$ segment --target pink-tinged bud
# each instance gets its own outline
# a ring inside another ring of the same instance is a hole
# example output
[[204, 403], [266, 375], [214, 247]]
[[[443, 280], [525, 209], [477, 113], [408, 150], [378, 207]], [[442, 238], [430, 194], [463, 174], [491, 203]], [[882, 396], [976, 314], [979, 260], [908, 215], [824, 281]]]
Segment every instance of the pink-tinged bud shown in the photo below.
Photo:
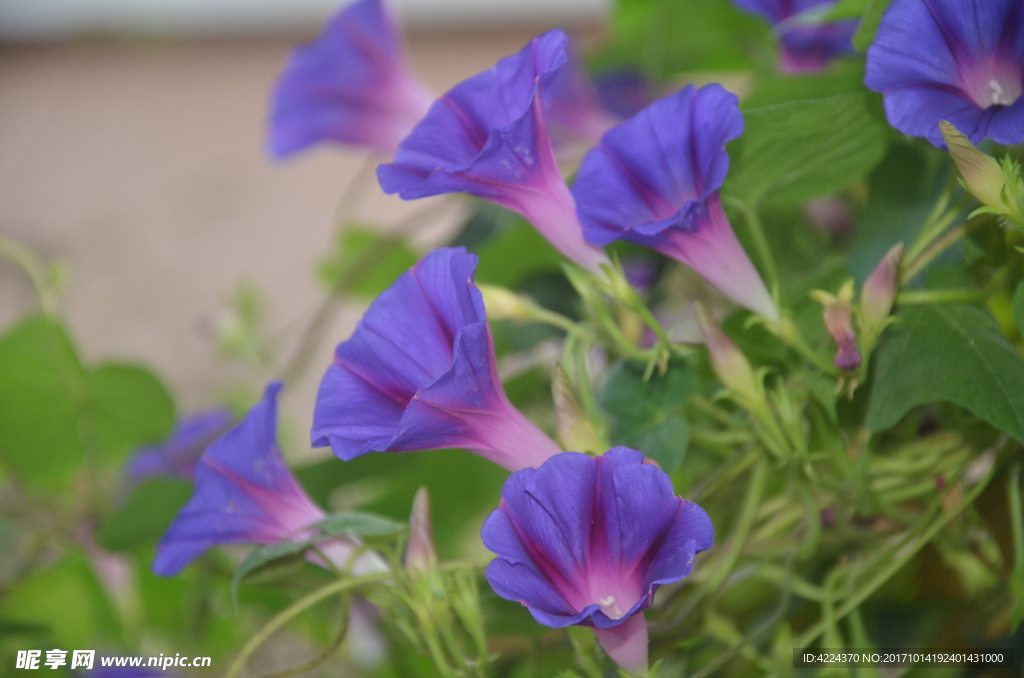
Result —
[[749, 402], [763, 401], [763, 388], [761, 382], [746, 357], [729, 337], [721, 330], [709, 308], [702, 302], [698, 300], [694, 302], [696, 318], [707, 348], [713, 371], [722, 383], [735, 395]]
[[849, 280], [842, 287], [837, 296], [820, 291], [811, 292], [813, 297], [823, 305], [823, 319], [827, 330], [836, 342], [838, 347], [837, 354], [834, 362], [835, 366], [846, 371], [852, 371], [860, 367], [862, 361], [852, 323], [852, 311], [851, 300], [853, 296], [853, 281]]
[[996, 160], [980, 151], [973, 143], [952, 124], [943, 120], [939, 124], [950, 153], [957, 167], [966, 189], [984, 205], [1001, 214], [1011, 213], [1016, 211], [1007, 201], [1004, 194], [1007, 184], [1006, 178], [1002, 169]]
[[579, 402], [577, 395], [564, 370], [560, 364], [556, 364], [552, 375], [552, 392], [556, 415], [559, 438], [563, 446], [567, 450], [597, 454], [607, 447], [593, 423], [587, 416]]
[[434, 544], [428, 490], [424, 487], [420, 487], [414, 498], [409, 522], [410, 534], [406, 549], [404, 564], [406, 571], [412, 574], [426, 574], [435, 568], [437, 563], [437, 556]]
[[898, 290], [900, 268], [904, 252], [904, 243], [899, 243], [889, 250], [865, 282], [861, 291], [860, 310], [864, 329], [873, 337], [878, 337], [888, 319]]

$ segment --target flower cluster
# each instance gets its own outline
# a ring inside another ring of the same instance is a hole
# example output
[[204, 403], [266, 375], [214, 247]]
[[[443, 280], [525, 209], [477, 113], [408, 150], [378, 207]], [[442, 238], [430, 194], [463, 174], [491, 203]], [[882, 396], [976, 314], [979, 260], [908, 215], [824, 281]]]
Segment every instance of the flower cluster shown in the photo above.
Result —
[[[589, 280], [596, 295], [617, 296], [630, 311], [651, 276], [621, 276], [603, 247], [625, 240], [683, 264], [784, 339], [793, 327], [735, 235], [720, 195], [731, 165], [726, 145], [744, 135], [744, 119], [737, 96], [718, 84], [682, 87], [621, 119], [604, 107], [563, 32], [553, 29], [433, 100], [406, 61], [401, 34], [381, 0], [360, 0], [333, 17], [321, 37], [292, 53], [274, 92], [268, 144], [271, 155], [283, 158], [324, 140], [362, 146], [391, 159], [376, 169], [382, 190], [408, 200], [451, 193], [469, 194], [522, 214], [557, 251], [587, 272], [566, 268], [574, 281]], [[649, 665], [645, 615], [658, 588], [690, 575], [697, 554], [713, 547], [714, 529], [702, 507], [676, 496], [671, 478], [639, 450], [618, 446], [598, 456], [565, 450], [513, 405], [503, 388], [483, 294], [474, 281], [478, 258], [461, 247], [443, 247], [426, 254], [371, 303], [351, 336], [338, 345], [318, 387], [310, 441], [346, 462], [368, 454], [462, 448], [512, 472], [480, 536], [496, 557], [487, 568], [486, 578], [498, 596], [524, 604], [537, 622], [551, 627], [590, 626], [610, 657], [630, 673], [643, 674]], [[867, 57], [866, 85], [884, 93], [888, 120], [899, 130], [943, 146], [945, 133], [969, 188], [1006, 213], [1011, 211], [999, 168], [954, 131], [976, 142], [985, 136], [1004, 144], [1024, 142], [1024, 6], [1016, 0], [893, 0]], [[160, 473], [195, 479], [195, 492], [157, 547], [154, 571], [172, 576], [214, 545], [309, 539], [324, 516], [285, 465], [276, 441], [278, 382], [273, 382], [240, 424], [218, 410], [183, 421], [165, 445], [139, 452], [127, 471], [135, 481]], [[866, 282], [856, 308], [852, 280], [835, 295], [818, 291], [825, 326], [838, 348], [828, 372], [858, 372], [886, 325], [896, 296], [903, 246], [897, 245]], [[856, 21], [828, 21], [831, 0], [736, 0], [736, 4], [771, 21], [779, 41], [780, 69], [787, 74], [824, 69], [837, 56], [851, 54]], [[782, 451], [799, 435], [800, 425], [775, 426], [776, 412], [794, 413], [720, 327], [704, 302], [694, 308], [715, 372], [734, 401], [756, 415]], [[388, 571], [385, 563], [352, 538], [322, 542], [317, 555], [357, 574]], [[437, 565], [424, 494], [418, 495], [406, 566], [419, 577]], [[590, 144], [570, 187], [558, 161], [558, 150], [567, 139]], [[572, 389], [564, 372], [556, 370], [556, 403]], [[509, 293], [489, 295], [514, 309], [529, 305]], [[602, 439], [588, 421], [588, 446]], [[650, 377], [660, 358], [654, 355], [644, 378]], [[641, 338], [628, 347], [644, 356]]]

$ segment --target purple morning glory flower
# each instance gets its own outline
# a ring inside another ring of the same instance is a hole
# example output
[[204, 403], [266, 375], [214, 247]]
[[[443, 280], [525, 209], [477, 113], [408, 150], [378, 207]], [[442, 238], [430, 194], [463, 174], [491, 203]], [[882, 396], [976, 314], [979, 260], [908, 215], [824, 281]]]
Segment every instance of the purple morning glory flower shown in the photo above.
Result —
[[894, 0], [883, 16], [874, 44], [868, 49], [865, 85], [883, 93], [886, 113], [890, 124], [906, 134], [925, 138], [940, 149], [946, 146], [939, 128], [939, 121], [948, 120], [976, 144], [986, 137], [1007, 145], [1024, 142], [1024, 37], [1024, 5], [1018, 0]]
[[603, 251], [584, 241], [571, 196], [557, 166], [548, 123], [553, 91], [572, 91], [572, 77], [562, 72], [567, 63], [567, 37], [556, 29], [533, 39], [518, 54], [501, 59], [495, 66], [455, 86], [431, 105], [429, 113], [400, 144], [392, 163], [379, 166], [377, 175], [384, 191], [407, 200], [461, 191], [498, 203], [523, 215], [559, 252], [589, 270], [598, 271], [600, 264], [609, 261]]
[[156, 476], [173, 476], [189, 480], [193, 478], [197, 461], [207, 446], [229, 428], [234, 422], [234, 418], [229, 411], [217, 408], [201, 411], [184, 418], [178, 422], [169, 437], [160, 445], [142, 448], [135, 453], [126, 466], [125, 473], [131, 483], [138, 483]]
[[484, 544], [498, 556], [487, 568], [486, 577], [498, 596], [525, 604], [537, 622], [555, 628], [576, 624], [592, 626], [611, 657], [628, 670], [639, 674], [647, 669], [647, 635], [642, 611], [650, 606], [657, 587], [681, 580], [692, 572], [695, 553], [711, 548], [715, 531], [708, 516], [700, 506], [675, 496], [670, 478], [658, 467], [644, 463], [643, 453], [619, 446], [598, 457], [572, 452], [554, 456], [538, 468], [518, 471], [505, 482], [500, 506], [486, 520], [481, 533]]
[[329, 21], [324, 31], [316, 40], [293, 51], [281, 74], [273, 94], [267, 146], [272, 157], [283, 158], [323, 141], [369, 147], [389, 156], [394, 152], [399, 142], [427, 112], [433, 96], [414, 74], [407, 62], [401, 34], [382, 0], [360, 0], [345, 8]]
[[742, 134], [744, 122], [735, 96], [715, 83], [696, 90], [692, 85], [649, 105], [637, 115], [607, 132], [598, 146], [587, 152], [572, 190], [587, 241], [603, 246], [619, 238], [645, 245], [688, 265], [734, 301], [775, 321], [779, 314], [759, 275], [737, 239], [724, 212], [718, 192], [728, 172], [729, 160], [724, 144]]
[[779, 37], [779, 69], [786, 73], [814, 72], [825, 69], [835, 57], [856, 53], [851, 39], [857, 28], [857, 20], [842, 20], [822, 23], [815, 20], [817, 15], [823, 15], [836, 4], [836, 0], [734, 0], [737, 5], [768, 20]]
[[322, 380], [317, 397], [311, 438], [313, 447], [329, 445], [337, 456], [346, 461], [370, 452], [395, 452], [457, 447], [467, 449], [513, 471], [537, 465], [562, 450], [508, 401], [497, 374], [495, 352], [480, 290], [472, 282], [478, 258], [461, 248], [443, 248], [430, 253], [403, 275], [371, 304], [350, 339], [337, 346], [334, 360]]
[[[280, 381], [267, 386], [263, 399], [249, 411], [244, 420], [211, 444], [196, 464], [194, 493], [158, 544], [152, 570], [159, 575], [171, 577], [212, 546], [230, 543], [273, 543], [286, 539], [300, 540], [310, 536], [308, 527], [325, 517], [324, 512], [313, 503], [286, 466], [276, 442], [277, 395], [281, 388]], [[341, 537], [321, 544], [319, 549], [339, 567], [344, 567], [355, 548], [354, 543]], [[377, 567], [374, 556], [361, 557], [352, 570], [367, 571]]]

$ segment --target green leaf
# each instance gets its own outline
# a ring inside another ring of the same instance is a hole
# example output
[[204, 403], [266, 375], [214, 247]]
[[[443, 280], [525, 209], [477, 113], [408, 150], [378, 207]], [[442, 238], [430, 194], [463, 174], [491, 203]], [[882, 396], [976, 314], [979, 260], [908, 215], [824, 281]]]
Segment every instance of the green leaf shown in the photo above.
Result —
[[753, 93], [743, 101], [743, 110], [752, 110], [794, 101], [818, 99], [825, 97], [851, 93], [863, 93], [864, 63], [858, 60], [845, 60], [837, 63], [825, 72], [795, 76], [782, 74], [772, 71], [759, 75]]
[[840, 0], [831, 8], [826, 17], [826, 21], [832, 21], [846, 19], [861, 18], [872, 4], [872, 0]]
[[289, 559], [302, 553], [308, 548], [328, 537], [343, 536], [368, 537], [393, 535], [404, 529], [404, 524], [378, 515], [354, 512], [343, 512], [330, 515], [311, 526], [320, 533], [300, 542], [285, 540], [271, 544], [256, 547], [246, 556], [236, 569], [232, 579], [231, 590], [233, 600], [237, 600], [237, 587], [244, 578], [253, 572], [277, 560]]
[[334, 250], [329, 256], [318, 263], [317, 276], [321, 283], [329, 289], [341, 288], [351, 293], [372, 298], [384, 291], [403, 273], [416, 263], [418, 257], [405, 243], [378, 231], [354, 226], [349, 226], [339, 231]]
[[885, 430], [898, 423], [909, 410], [916, 406], [939, 401], [949, 401], [962, 406], [990, 424], [1024, 442], [1024, 359], [1007, 340], [993, 318], [981, 308], [963, 304], [909, 306], [897, 314], [898, 322], [887, 331], [878, 353], [875, 383], [866, 423], [872, 430]]
[[405, 528], [404, 524], [385, 517], [367, 513], [351, 512], [334, 513], [312, 526], [326, 536], [337, 536], [341, 535], [366, 537], [375, 536], [386, 536], [396, 534]]
[[29, 484], [37, 487], [54, 488], [66, 484], [84, 457], [83, 447], [79, 435], [79, 422], [81, 406], [86, 399], [86, 375], [68, 336], [61, 324], [37, 315], [28, 319], [13, 328], [0, 342], [0, 457], [13, 473]]
[[477, 281], [512, 288], [529, 276], [542, 271], [558, 271], [563, 258], [553, 246], [530, 225], [525, 220], [519, 220], [516, 224], [485, 243], [477, 252], [480, 258], [475, 277]]
[[1021, 282], [1018, 286], [1014, 295], [1013, 302], [1013, 315], [1015, 323], [1019, 331], [1024, 335], [1024, 282]]
[[883, 16], [887, 8], [891, 4], [892, 0], [869, 0], [869, 3], [863, 15], [863, 18], [859, 27], [853, 38], [853, 42], [856, 49], [861, 52], [865, 52], [873, 42]]
[[14, 327], [0, 342], [0, 459], [23, 481], [36, 488], [53, 489], [66, 485], [86, 456], [110, 464], [119, 464], [134, 447], [162, 440], [172, 428], [174, 416], [173, 403], [165, 388], [152, 374], [140, 367], [110, 364], [91, 371], [83, 367], [64, 328], [58, 322], [42, 317], [33, 317]]
[[601, 406], [608, 414], [612, 430], [612, 442], [617, 445], [625, 445], [641, 451], [659, 463], [667, 473], [672, 473], [679, 466], [687, 450], [689, 433], [687, 421], [678, 413], [692, 391], [692, 378], [688, 365], [681, 361], [672, 361], [664, 376], [652, 375], [647, 382], [643, 380], [645, 364], [635, 361], [623, 361], [613, 368], [599, 398]]
[[169, 436], [174, 423], [174, 404], [165, 387], [152, 373], [138, 366], [114, 364], [106, 364], [87, 374], [87, 385], [91, 406], [89, 410], [97, 447], [107, 459], [119, 464], [134, 449], [142, 444], [159, 442]]
[[166, 531], [180, 510], [188, 501], [192, 493], [192, 485], [186, 481], [163, 478], [155, 478], [139, 484], [131, 493], [126, 501], [109, 516], [97, 532], [97, 540], [102, 547], [110, 551], [129, 551], [142, 546], [155, 544]]
[[285, 540], [276, 543], [258, 546], [251, 550], [241, 562], [235, 570], [231, 582], [231, 595], [232, 599], [237, 607], [237, 592], [238, 586], [245, 577], [259, 569], [275, 561], [296, 556], [304, 552], [310, 546], [309, 542], [294, 542]]
[[59, 561], [47, 567], [35, 569], [9, 589], [0, 603], [0, 614], [7, 623], [48, 627], [52, 634], [48, 641], [54, 644], [49, 647], [78, 648], [103, 647], [119, 640], [120, 626], [117, 614], [84, 553], [76, 550], [69, 552]]
[[746, 125], [744, 134], [729, 145], [731, 171], [723, 191], [754, 206], [764, 198], [778, 204], [802, 202], [841, 190], [868, 174], [883, 158], [890, 134], [876, 95], [862, 92], [839, 94], [820, 98], [794, 101], [744, 111]]
[[595, 70], [632, 68], [640, 71], [653, 80], [660, 81], [682, 72], [696, 70], [732, 70], [748, 68], [752, 65], [751, 47], [764, 40], [770, 30], [764, 22], [748, 13], [742, 12], [728, 0], [619, 0], [612, 23], [612, 41], [590, 61]]

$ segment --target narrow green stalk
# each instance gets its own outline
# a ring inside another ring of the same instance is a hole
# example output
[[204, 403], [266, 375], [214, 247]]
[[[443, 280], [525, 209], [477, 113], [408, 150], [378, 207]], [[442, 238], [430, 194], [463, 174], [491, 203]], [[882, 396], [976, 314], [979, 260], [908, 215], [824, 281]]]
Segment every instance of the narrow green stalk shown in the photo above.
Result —
[[[994, 467], [989, 472], [986, 478], [973, 487], [969, 493], [964, 496], [954, 509], [943, 514], [916, 539], [902, 548], [879, 569], [877, 573], [855, 592], [845, 599], [834, 615], [835, 622], [840, 620], [855, 609], [913, 558], [923, 548], [934, 538], [936, 534], [963, 511], [972, 504], [989, 483], [994, 475]], [[793, 646], [799, 648], [806, 648], [813, 642], [828, 628], [829, 620], [824, 618], [803, 634]]]
[[905, 258], [900, 279], [904, 285], [911, 280], [936, 258], [956, 243], [963, 239], [969, 231], [967, 226], [962, 225], [950, 230], [914, 258]]
[[336, 580], [317, 589], [300, 599], [273, 617], [248, 640], [224, 674], [224, 678], [236, 678], [254, 652], [281, 628], [298, 615], [322, 601], [335, 595], [343, 594], [359, 586], [384, 581], [392, 577], [392, 573], [386, 572], [353, 578]]
[[1008, 501], [1011, 523], [1011, 531], [1013, 540], [1015, 569], [1016, 576], [1024, 576], [1024, 515], [1022, 515], [1022, 506], [1020, 488], [1020, 464], [1017, 464], [1010, 475], [1007, 486]]
[[965, 302], [970, 303], [982, 301], [987, 297], [985, 291], [973, 290], [937, 289], [933, 290], [916, 290], [899, 293], [895, 301], [899, 305], [914, 305], [940, 303], [948, 303]]
[[774, 292], [777, 288], [779, 279], [775, 260], [766, 236], [764, 228], [756, 208], [738, 200], [732, 202], [740, 209], [748, 226], [750, 235], [762, 264], [769, 289]]
[[713, 576], [709, 581], [705, 590], [716, 592], [725, 582], [738, 561], [749, 536], [768, 479], [769, 462], [762, 457], [753, 468], [747, 488], [739, 517], [730, 537], [729, 547], [722, 563], [717, 565]]
[[950, 203], [952, 183], [946, 187], [936, 202], [921, 228], [917, 237], [906, 252], [905, 259], [910, 260], [917, 256], [941, 234], [952, 222], [956, 216], [956, 212], [947, 212]]
[[44, 315], [53, 316], [57, 310], [57, 300], [50, 281], [51, 275], [51, 268], [32, 250], [14, 239], [0, 234], [0, 259], [5, 259], [22, 269], [30, 280], [35, 290], [40, 307]]

